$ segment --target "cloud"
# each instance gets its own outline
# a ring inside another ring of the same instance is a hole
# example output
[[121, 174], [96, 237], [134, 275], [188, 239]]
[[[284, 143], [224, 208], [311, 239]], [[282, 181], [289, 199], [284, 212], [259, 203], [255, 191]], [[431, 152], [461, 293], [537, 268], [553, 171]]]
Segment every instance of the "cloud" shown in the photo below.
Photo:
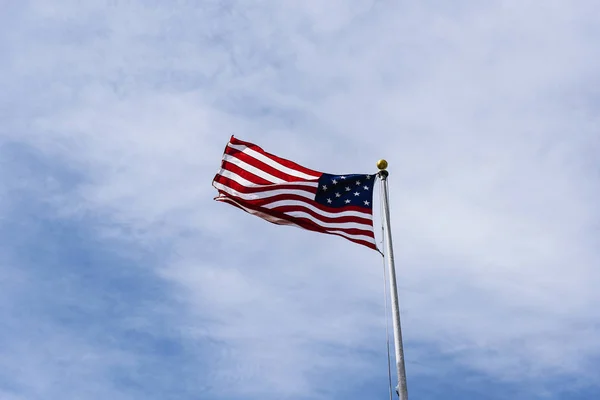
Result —
[[[86, 222], [92, 235], [123, 256], [148, 252], [154, 255], [123, 267], [160, 280], [162, 297], [170, 299], [166, 321], [179, 329], [178, 343], [213, 343], [200, 364], [210, 399], [233, 394], [277, 398], [331, 398], [337, 392], [330, 382], [349, 376], [356, 387], [385, 375], [381, 260], [375, 253], [299, 229], [276, 227], [212, 201], [211, 181], [228, 137], [233, 134], [309, 167], [332, 173], [373, 173], [375, 160], [385, 156], [390, 161], [392, 213], [407, 360], [417, 362], [426, 356], [428, 368], [409, 365], [410, 382], [424, 375], [442, 377], [457, 368], [486, 376], [491, 382], [530, 386], [523, 396], [534, 397], [548, 390], [554, 379], [574, 377], [565, 387], [598, 384], [591, 373], [600, 353], [596, 286], [600, 281], [597, 235], [597, 155], [600, 150], [596, 112], [597, 57], [595, 3], [459, 2], [450, 7], [432, 1], [414, 5], [401, 2], [345, 2], [188, 2], [94, 1], [50, 6], [41, 2], [12, 6], [4, 18], [12, 39], [0, 42], [5, 54], [1, 108], [7, 122], [0, 132], [5, 143], [17, 143], [77, 176], [69, 188], [61, 186], [65, 175], [56, 178], [55, 189], [45, 193], [28, 187], [25, 194], [43, 197], [58, 220]], [[48, 331], [59, 332], [56, 347], [62, 349], [75, 333], [52, 322]], [[91, 338], [72, 350], [75, 355], [98, 347]], [[48, 369], [24, 368], [43, 377]], [[16, 197], [14, 186], [1, 201]], [[144, 311], [155, 322], [154, 308]]]

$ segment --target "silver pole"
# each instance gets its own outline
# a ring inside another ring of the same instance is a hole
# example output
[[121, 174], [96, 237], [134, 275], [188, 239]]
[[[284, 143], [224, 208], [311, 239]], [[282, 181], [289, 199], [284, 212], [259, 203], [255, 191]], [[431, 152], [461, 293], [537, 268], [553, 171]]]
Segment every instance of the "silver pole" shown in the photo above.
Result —
[[386, 160], [381, 160], [376, 164], [380, 170], [378, 175], [381, 180], [383, 192], [383, 215], [385, 230], [386, 257], [388, 266], [392, 312], [393, 316], [394, 339], [396, 364], [398, 379], [398, 383], [396, 390], [400, 400], [408, 400], [408, 396], [405, 367], [402, 337], [396, 277], [393, 251], [391, 229], [389, 205], [388, 185], [387, 178], [388, 177], [387, 164]]

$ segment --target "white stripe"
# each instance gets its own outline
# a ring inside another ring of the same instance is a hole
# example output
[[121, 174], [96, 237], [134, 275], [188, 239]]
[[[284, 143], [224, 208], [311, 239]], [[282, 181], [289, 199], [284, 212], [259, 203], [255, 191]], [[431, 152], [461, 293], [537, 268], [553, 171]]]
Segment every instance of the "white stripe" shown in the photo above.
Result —
[[244, 145], [236, 145], [229, 143], [228, 146], [232, 148], [240, 151], [280, 171], [289, 175], [305, 179], [318, 179], [320, 175], [315, 176], [307, 174], [285, 166], [270, 158]]
[[271, 189], [256, 193], [242, 193], [225, 185], [218, 182], [213, 182], [213, 186], [218, 189], [244, 200], [255, 200], [267, 198], [275, 196], [282, 194], [295, 194], [299, 196], [305, 197], [311, 200], [314, 200], [314, 194], [306, 191], [301, 190], [279, 189], [275, 186]]
[[296, 205], [305, 207], [310, 209], [316, 213], [323, 216], [328, 217], [334, 218], [342, 216], [349, 216], [358, 217], [370, 220], [372, 220], [372, 215], [366, 212], [352, 211], [344, 211], [337, 213], [327, 212], [319, 209], [310, 204], [301, 201], [295, 200], [280, 200], [264, 205], [265, 208], [274, 209], [278, 207], [291, 206]]
[[221, 195], [214, 200], [235, 204], [244, 210], [249, 213], [260, 217], [270, 222], [282, 225], [289, 225], [298, 227], [304, 229], [299, 225], [292, 222], [288, 220], [284, 219], [258, 211], [248, 208], [244, 206], [238, 202], [226, 196]]
[[[245, 207], [233, 199], [229, 198], [225, 196], [220, 196], [215, 200], [227, 202], [234, 203], [249, 213], [260, 217], [268, 221], [279, 224], [284, 225], [290, 225], [298, 227], [304, 229], [303, 227], [287, 220], [283, 219], [251, 209]], [[362, 235], [356, 235], [347, 233], [343, 231], [332, 229], [328, 229], [327, 232], [349, 238], [358, 240], [362, 240], [366, 242], [374, 244], [375, 242], [374, 238], [368, 236]]]
[[363, 224], [352, 222], [324, 222], [305, 212], [299, 211], [293, 211], [291, 212], [284, 212], [284, 214], [289, 215], [293, 217], [300, 218], [305, 218], [310, 220], [320, 226], [324, 228], [345, 229], [359, 229], [368, 231], [372, 231], [372, 225]]
[[[277, 185], [273, 185], [273, 189], [266, 189], [260, 192], [254, 193], [242, 193], [225, 185], [215, 181], [213, 184], [216, 188], [235, 196], [244, 200], [252, 200], [263, 199], [276, 196], [282, 194], [295, 194], [313, 200], [315, 195], [306, 191], [285, 189], [277, 189]], [[372, 221], [372, 216], [370, 213], [351, 210], [344, 211], [335, 213], [324, 211], [307, 202], [296, 200], [281, 200], [265, 204], [262, 206], [269, 209], [276, 209], [277, 207], [294, 206], [301, 206], [309, 209], [322, 216], [333, 218], [346, 216], [363, 218]], [[243, 181], [242, 178], [233, 173], [226, 174], [221, 174], [241, 184], [242, 183], [229, 174], [234, 175]], [[314, 182], [302, 182], [302, 185], [307, 186], [317, 187], [318, 183]], [[263, 185], [266, 188], [269, 186]]]
[[354, 239], [361, 240], [374, 244], [375, 242], [374, 238], [368, 236], [360, 235], [354, 235], [346, 233], [346, 232], [334, 230], [327, 230], [327, 232], [334, 233], [345, 237]]
[[[266, 184], [257, 184], [247, 180], [234, 172], [222, 169], [217, 172], [217, 174], [230, 179], [238, 183], [243, 186], [248, 187], [261, 187], [268, 188], [277, 184], [264, 185]], [[313, 187], [317, 187], [319, 182], [308, 182], [298, 181], [296, 182], [285, 182], [285, 184], [294, 185]]]
[[272, 183], [286, 183], [286, 181], [279, 178], [271, 175], [233, 156], [226, 154], [223, 155], [223, 160], [231, 163], [236, 165], [242, 169], [253, 174], [262, 178]]
[[220, 169], [217, 174], [230, 179], [246, 187], [251, 187], [264, 186], [266, 185], [262, 185], [256, 184], [247, 180], [239, 175], [233, 172], [224, 169]]

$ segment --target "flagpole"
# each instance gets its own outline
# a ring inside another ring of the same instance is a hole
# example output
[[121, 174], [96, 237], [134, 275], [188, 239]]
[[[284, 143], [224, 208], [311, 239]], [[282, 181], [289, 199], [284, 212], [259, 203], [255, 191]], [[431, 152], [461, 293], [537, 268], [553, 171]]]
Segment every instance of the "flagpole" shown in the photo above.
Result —
[[400, 400], [408, 400], [408, 396], [405, 367], [402, 337], [398, 299], [398, 295], [394, 259], [392, 241], [390, 217], [389, 205], [388, 184], [387, 178], [389, 174], [386, 169], [388, 164], [386, 160], [380, 160], [376, 163], [379, 170], [378, 176], [381, 180], [383, 192], [383, 197], [381, 200], [383, 203], [383, 219], [385, 230], [386, 258], [390, 283], [390, 291], [394, 333], [395, 354], [398, 379], [398, 383], [396, 390]]

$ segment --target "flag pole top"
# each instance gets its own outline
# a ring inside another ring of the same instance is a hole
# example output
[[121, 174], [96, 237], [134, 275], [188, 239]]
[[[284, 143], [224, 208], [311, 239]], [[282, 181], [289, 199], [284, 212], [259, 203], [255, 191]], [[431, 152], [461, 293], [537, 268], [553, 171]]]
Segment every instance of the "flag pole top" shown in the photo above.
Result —
[[379, 170], [378, 175], [382, 180], [386, 179], [389, 173], [388, 172], [386, 169], [388, 167], [388, 163], [385, 159], [381, 159], [377, 162], [377, 166]]

